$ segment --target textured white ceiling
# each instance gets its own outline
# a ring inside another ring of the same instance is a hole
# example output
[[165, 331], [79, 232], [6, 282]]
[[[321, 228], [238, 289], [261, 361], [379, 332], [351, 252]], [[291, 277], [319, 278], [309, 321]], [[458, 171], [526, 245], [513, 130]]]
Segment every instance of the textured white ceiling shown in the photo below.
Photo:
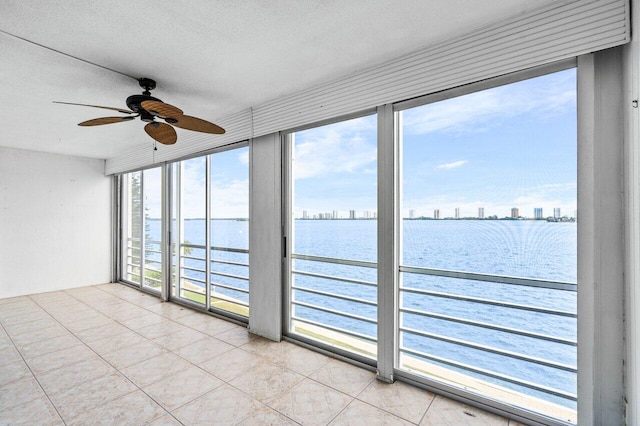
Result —
[[[133, 77], [148, 77], [157, 80], [158, 86], [153, 95], [194, 115], [213, 121], [252, 106], [256, 106], [315, 85], [342, 77], [432, 44], [455, 37], [553, 2], [564, 3], [568, 0], [308, 0], [129, 1], [88, 1], [0, 0], [0, 116], [2, 120], [0, 146], [98, 158], [110, 158], [142, 144], [152, 144], [140, 121], [85, 128], [75, 124], [88, 119], [119, 114], [97, 109], [53, 104], [53, 100], [119, 107], [125, 107], [125, 97], [142, 91]], [[56, 52], [50, 49], [117, 71], [111, 71]]]

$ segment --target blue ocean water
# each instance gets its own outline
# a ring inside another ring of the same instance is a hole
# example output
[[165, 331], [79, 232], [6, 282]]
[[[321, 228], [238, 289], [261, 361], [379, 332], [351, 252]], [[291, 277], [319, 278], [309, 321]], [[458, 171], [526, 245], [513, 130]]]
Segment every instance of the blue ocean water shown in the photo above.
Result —
[[[575, 283], [577, 279], [577, 223], [549, 223], [545, 221], [477, 220], [403, 220], [401, 265], [498, 275], [522, 277]], [[577, 323], [575, 318], [400, 291], [399, 303], [402, 308], [423, 310], [434, 314], [479, 322], [576, 341]], [[400, 346], [432, 355], [566, 392], [576, 393], [576, 373], [521, 360], [434, 338], [400, 332]], [[410, 313], [400, 313], [400, 326], [470, 343], [576, 367], [576, 347], [568, 345]], [[373, 220], [296, 220], [294, 227], [294, 253], [375, 262], [377, 258], [377, 222]], [[574, 292], [408, 273], [401, 273], [401, 286], [409, 288], [576, 313], [577, 300]], [[294, 285], [376, 302], [376, 287], [295, 274]], [[292, 266], [295, 270], [377, 283], [377, 269], [295, 259]], [[376, 320], [377, 307], [295, 290], [292, 297], [298, 301]], [[212, 245], [248, 249], [248, 221], [211, 220]], [[297, 316], [375, 337], [377, 325], [297, 305], [294, 312]], [[572, 408], [576, 404], [567, 399], [530, 389], [508, 382], [448, 366], [455, 370]], [[204, 220], [187, 220], [184, 225], [185, 239], [194, 244], [204, 244]], [[213, 262], [213, 272], [248, 276], [247, 268]], [[248, 264], [247, 254], [212, 251], [212, 258]], [[214, 274], [211, 278], [218, 283], [248, 289], [248, 282]], [[231, 296], [248, 302], [247, 294], [221, 289]], [[187, 259], [186, 266], [204, 269], [204, 262]], [[151, 235], [159, 234], [159, 223], [151, 222]], [[190, 256], [204, 258], [204, 250], [195, 249]], [[188, 276], [203, 279], [203, 274], [191, 271]]]

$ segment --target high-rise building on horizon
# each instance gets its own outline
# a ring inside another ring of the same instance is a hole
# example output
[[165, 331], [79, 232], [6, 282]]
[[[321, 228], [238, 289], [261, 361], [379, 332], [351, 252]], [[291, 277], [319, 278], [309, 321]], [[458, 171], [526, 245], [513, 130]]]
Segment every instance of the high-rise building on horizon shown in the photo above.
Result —
[[409, 218], [411, 219], [415, 218], [415, 211], [414, 209], [410, 209], [409, 212]]
[[518, 218], [520, 216], [519, 211], [519, 209], [515, 207], [514, 206], [511, 210], [511, 218]]
[[484, 217], [484, 207], [480, 207], [479, 209], [478, 207], [478, 218], [483, 219]]
[[455, 219], [460, 219], [460, 210], [457, 206], [455, 209]]
[[304, 219], [308, 219], [308, 214], [307, 210], [303, 210], [303, 213], [302, 218]]
[[539, 207], [535, 207], [537, 208], [534, 208], [534, 218], [537, 219], [543, 219], [543, 208]]
[[340, 218], [339, 217], [339, 214], [337, 210], [333, 210], [333, 217], [331, 218], [336, 219]]
[[554, 208], [553, 211], [554, 212], [553, 215], [554, 218], [560, 218], [561, 216], [561, 209], [559, 208]]
[[349, 213], [349, 217], [350, 219], [354, 219], [356, 218], [356, 214], [355, 210], [350, 210]]
[[435, 209], [434, 212], [434, 219], [440, 219], [440, 211], [439, 209]]

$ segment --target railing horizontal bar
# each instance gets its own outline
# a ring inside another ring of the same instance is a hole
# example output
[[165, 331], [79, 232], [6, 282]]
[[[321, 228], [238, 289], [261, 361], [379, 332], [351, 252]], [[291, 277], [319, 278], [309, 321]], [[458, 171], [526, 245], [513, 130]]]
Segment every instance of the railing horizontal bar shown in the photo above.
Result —
[[377, 268], [377, 263], [375, 262], [362, 261], [346, 259], [332, 258], [328, 257], [318, 256], [299, 254], [291, 254], [291, 258], [301, 260], [315, 261], [319, 262], [328, 263], [341, 264], [351, 266], [355, 266], [371, 268]]
[[160, 250], [148, 249], [149, 248], [145, 249], [145, 254], [150, 253], [154, 253], [161, 254], [162, 252]]
[[245, 267], [249, 267], [249, 264], [237, 262], [230, 261], [224, 260], [215, 259], [211, 259], [211, 263], [215, 263], [232, 265]]
[[180, 279], [186, 280], [189, 281], [193, 281], [198, 282], [204, 284], [206, 284], [207, 283], [203, 280], [202, 280], [195, 278], [182, 275], [180, 275]]
[[292, 315], [290, 320], [293, 320], [308, 324], [313, 325], [333, 331], [354, 337], [364, 340], [376, 343], [377, 339], [371, 337], [360, 333], [354, 332], [337, 327], [314, 321], [313, 320], [305, 319]]
[[237, 253], [249, 254], [249, 250], [247, 249], [231, 248], [227, 247], [215, 246], [211, 246], [210, 249], [216, 251], [232, 252]]
[[247, 294], [250, 292], [247, 290], [236, 287], [226, 285], [212, 282], [210, 282], [210, 286], [214, 287], [218, 287], [227, 289]]
[[204, 291], [202, 292], [194, 290], [189, 289], [182, 287], [181, 289], [182, 291], [191, 293], [205, 296], [206, 295]]
[[291, 273], [294, 274], [309, 276], [323, 279], [332, 280], [357, 284], [373, 287], [377, 287], [377, 284], [372, 282], [354, 279], [333, 276], [329, 275], [314, 273], [295, 270], [292, 270]]
[[333, 314], [352, 319], [370, 323], [373, 324], [377, 324], [377, 320], [368, 318], [363, 316], [351, 314], [344, 312], [308, 303], [297, 301], [293, 300], [290, 304], [305, 307], [311, 309]]
[[577, 368], [572, 366], [525, 355], [488, 346], [474, 343], [459, 339], [452, 338], [432, 333], [405, 327], [399, 327], [399, 330], [408, 333], [449, 343], [470, 348], [511, 358], [533, 363], [544, 366], [573, 373], [577, 373]]
[[427, 354], [423, 352], [402, 347], [398, 349], [399, 351], [426, 359], [469, 371], [518, 385], [545, 393], [561, 397], [573, 401], [577, 401], [577, 396], [571, 393], [556, 389], [539, 385], [528, 381], [518, 379], [513, 377], [479, 368], [440, 357]]
[[211, 296], [212, 299], [217, 299], [221, 300], [238, 305], [243, 306], [248, 308], [250, 304], [237, 300], [238, 299], [233, 299], [229, 297], [219, 293], [216, 293], [214, 297], [213, 293]]
[[213, 275], [226, 277], [236, 279], [247, 281], [250, 279], [248, 277], [231, 274], [224, 273], [220, 272], [211, 271], [210, 274]]
[[577, 292], [577, 284], [573, 283], [565, 282], [544, 280], [520, 277], [503, 276], [468, 272], [435, 269], [411, 266], [399, 266], [401, 272], [461, 279], [506, 284], [544, 288]]
[[179, 257], [182, 259], [186, 259], [195, 260], [199, 261], [206, 262], [206, 260], [207, 259], [203, 258], [196, 257], [183, 255]]
[[431, 291], [407, 287], [401, 287], [399, 291], [417, 294], [445, 298], [470, 302], [497, 306], [529, 311], [573, 318], [577, 318], [577, 314], [572, 312], [555, 310], [539, 307], [511, 303], [492, 300], [458, 295], [447, 293]]
[[372, 306], [377, 306], [377, 302], [353, 297], [340, 295], [335, 293], [316, 290], [305, 287], [301, 287], [296, 285], [292, 285], [291, 288], [294, 290], [296, 290], [320, 295], [339, 299], [352, 302], [364, 304]]
[[184, 270], [196, 271], [197, 272], [206, 273], [206, 271], [205, 269], [193, 268], [195, 267], [182, 266], [181, 269]]
[[532, 338], [573, 346], [577, 346], [577, 342], [572, 340], [564, 339], [558, 337], [535, 333], [513, 328], [507, 327], [481, 322], [445, 315], [409, 308], [399, 308], [400, 312], [438, 319], [441, 320], [479, 327]]
[[[249, 250], [245, 249], [233, 248], [217, 246], [210, 246], [209, 248], [210, 250], [230, 252], [238, 253], [249, 254]], [[184, 247], [202, 249], [207, 249], [206, 245], [186, 244], [182, 243], [184, 244], [180, 244], [180, 247]]]
[[163, 242], [157, 240], [145, 239], [145, 243], [160, 244]]
[[145, 276], [145, 280], [148, 281], [150, 281], [160, 283], [162, 282], [162, 280], [156, 279], [151, 277]]

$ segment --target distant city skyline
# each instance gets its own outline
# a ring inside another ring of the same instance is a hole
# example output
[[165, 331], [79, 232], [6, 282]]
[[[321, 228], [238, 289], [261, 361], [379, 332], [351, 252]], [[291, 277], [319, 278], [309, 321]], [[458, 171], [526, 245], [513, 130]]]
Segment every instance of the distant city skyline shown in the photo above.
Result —
[[[485, 214], [485, 207], [477, 207], [477, 215], [468, 215], [460, 214], [460, 207], [456, 207], [451, 214], [441, 209], [435, 209], [430, 212], [422, 212], [415, 209], [409, 209], [408, 215], [401, 216], [406, 219], [423, 218], [429, 217], [435, 219], [451, 219], [476, 218], [480, 219], [492, 217], [507, 218], [541, 219], [567, 217], [577, 217], [577, 210], [573, 210], [572, 214], [562, 214], [562, 209], [557, 207], [550, 208], [538, 207], [534, 207], [530, 215], [523, 212], [517, 207], [512, 207], [504, 212], [496, 212], [490, 211]], [[353, 209], [347, 210], [333, 210], [330, 212], [325, 209], [318, 212], [311, 212], [306, 209], [302, 211], [302, 216], [296, 217], [296, 219], [366, 219], [377, 218], [377, 211], [373, 209], [361, 211], [357, 211]], [[550, 211], [550, 214], [544, 214], [545, 211]], [[470, 211], [474, 208], [467, 208], [466, 210]]]

